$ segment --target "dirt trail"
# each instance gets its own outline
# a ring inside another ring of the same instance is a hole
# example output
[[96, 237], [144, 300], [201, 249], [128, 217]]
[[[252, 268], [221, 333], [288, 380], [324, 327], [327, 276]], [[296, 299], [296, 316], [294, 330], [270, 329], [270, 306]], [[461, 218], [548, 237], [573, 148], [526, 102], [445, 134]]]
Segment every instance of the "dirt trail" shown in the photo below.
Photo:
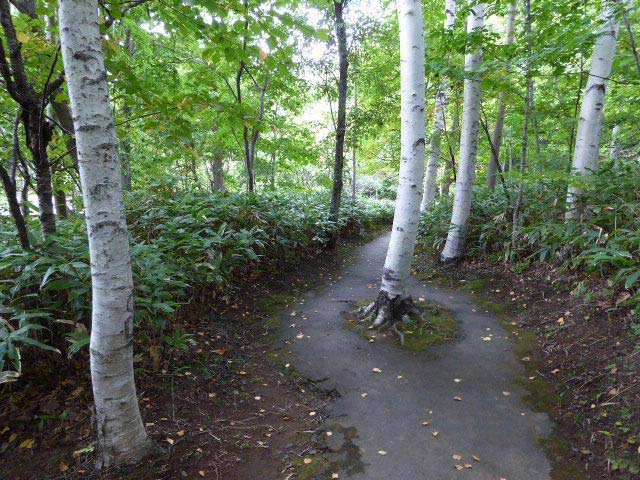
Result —
[[[532, 412], [520, 399], [524, 393], [514, 380], [525, 373], [514, 355], [507, 334], [494, 317], [473, 304], [471, 297], [427, 285], [414, 278], [410, 281], [410, 290], [414, 298], [437, 302], [452, 311], [460, 323], [462, 337], [458, 342], [418, 352], [405, 351], [388, 344], [372, 344], [346, 327], [343, 313], [356, 301], [372, 299], [376, 296], [389, 237], [385, 235], [353, 251], [353, 262], [335, 275], [324, 287], [310, 293], [296, 306], [294, 317], [287, 311], [283, 316], [283, 339], [292, 342], [285, 348], [292, 351], [291, 361], [302, 374], [321, 381], [322, 387], [337, 390], [340, 395], [331, 405], [326, 423], [328, 429], [355, 432], [356, 455], [349, 448], [348, 462], [351, 472], [343, 470], [338, 478], [413, 480], [443, 480], [463, 478], [478, 480], [550, 480], [550, 465], [538, 441], [550, 433], [551, 423], [546, 415]], [[455, 465], [463, 466], [463, 470], [457, 471]]]

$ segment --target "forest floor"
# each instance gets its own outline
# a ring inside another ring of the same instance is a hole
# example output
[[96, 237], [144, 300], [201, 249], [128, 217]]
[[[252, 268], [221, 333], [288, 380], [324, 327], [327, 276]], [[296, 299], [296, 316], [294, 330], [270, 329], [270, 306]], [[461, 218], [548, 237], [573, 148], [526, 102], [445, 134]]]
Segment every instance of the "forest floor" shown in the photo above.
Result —
[[628, 295], [618, 295], [603, 281], [593, 281], [588, 292], [575, 292], [575, 285], [580, 279], [570, 271], [560, 271], [550, 264], [535, 264], [521, 275], [506, 266], [479, 260], [465, 261], [453, 268], [442, 268], [429, 250], [418, 254], [417, 276], [428, 282], [471, 295], [484, 310], [491, 312], [510, 330], [515, 350], [525, 369], [536, 381], [526, 383], [525, 401], [532, 409], [549, 413], [555, 426], [554, 431], [543, 443], [554, 467], [553, 478], [585, 480], [605, 479], [628, 480], [640, 478], [640, 378], [639, 359], [640, 332], [634, 332], [630, 309], [622, 306]]
[[331, 279], [348, 259], [352, 250], [375, 233], [369, 233], [363, 238], [356, 237], [341, 242], [335, 252], [304, 259], [275, 271], [248, 278], [234, 290], [234, 302], [227, 306], [211, 292], [203, 291], [179, 311], [177, 317], [184, 335], [180, 343], [184, 348], [163, 348], [159, 356], [153, 345], [161, 342], [146, 339], [134, 353], [138, 391], [143, 419], [150, 436], [162, 450], [153, 458], [133, 467], [96, 472], [93, 467], [95, 448], [91, 411], [92, 399], [87, 354], [79, 354], [71, 360], [48, 361], [29, 363], [35, 366], [24, 372], [25, 383], [0, 386], [0, 480], [89, 479], [119, 480], [200, 479], [248, 480], [256, 478], [257, 471], [263, 479], [295, 478], [297, 468], [305, 468], [304, 455], [316, 453], [315, 440], [304, 433], [318, 429], [324, 407], [334, 392], [327, 392], [283, 365], [272, 345], [281, 320], [274, 314], [290, 307], [302, 293]]
[[[426, 256], [419, 258], [418, 275], [411, 280], [410, 290], [419, 304], [437, 303], [456, 317], [458, 335], [447, 335], [447, 344], [420, 350], [400, 348], [392, 334], [363, 335], [344, 313], [376, 295], [388, 238], [387, 234], [359, 247], [348, 241], [336, 253], [309, 260], [286, 274], [277, 271], [238, 287], [237, 302], [219, 309], [220, 301], [205, 291], [180, 312], [185, 331], [191, 334], [183, 349], [165, 350], [159, 362], [153, 351], [136, 352], [138, 389], [147, 430], [163, 452], [137, 466], [95, 473], [91, 416], [91, 396], [86, 357], [71, 361], [72, 369], [33, 371], [32, 384], [17, 390], [0, 389], [0, 480], [71, 479], [208, 479], [239, 480], [364, 478], [368, 479], [460, 478], [522, 480], [635, 478], [607, 470], [606, 455], [616, 440], [615, 421], [633, 428], [621, 415], [599, 416], [592, 443], [575, 424], [576, 408], [586, 416], [606, 403], [628, 402], [635, 383], [627, 371], [631, 362], [618, 362], [613, 375], [621, 376], [613, 396], [608, 389], [593, 408], [576, 403], [603, 389], [600, 368], [611, 363], [612, 350], [624, 353], [628, 345], [612, 346], [610, 338], [622, 338], [615, 324], [590, 336], [591, 371], [580, 390], [572, 387], [578, 380], [569, 380], [580, 361], [563, 353], [584, 331], [576, 326], [577, 310], [565, 302], [576, 302], [565, 290], [536, 276], [520, 278], [489, 265], [464, 263], [457, 271], [436, 271]], [[536, 325], [553, 325], [553, 344], [536, 342]], [[607, 444], [596, 435], [601, 427], [614, 431]], [[557, 424], [551, 437], [552, 426], [547, 411]]]

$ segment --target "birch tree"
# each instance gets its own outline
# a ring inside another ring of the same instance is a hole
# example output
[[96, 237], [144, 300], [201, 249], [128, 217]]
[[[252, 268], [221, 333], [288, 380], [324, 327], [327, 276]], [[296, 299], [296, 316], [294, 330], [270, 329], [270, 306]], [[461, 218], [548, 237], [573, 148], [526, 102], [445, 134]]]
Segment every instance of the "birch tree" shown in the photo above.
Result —
[[393, 226], [382, 277], [380, 291], [377, 300], [359, 312], [365, 322], [373, 320], [372, 328], [378, 328], [393, 323], [414, 311], [413, 301], [406, 291], [406, 281], [410, 274], [411, 263], [415, 247], [417, 228], [420, 216], [421, 190], [424, 172], [425, 144], [425, 47], [423, 13], [421, 0], [397, 0], [400, 37], [401, 117], [401, 155], [398, 192], [396, 200]]
[[[500, 152], [503, 141], [503, 137], [504, 123], [506, 111], [506, 91], [500, 91], [498, 101], [498, 109], [494, 128], [492, 141], [493, 147], [491, 151], [491, 157], [488, 168], [487, 181], [487, 186], [494, 191], [496, 183], [496, 173], [498, 168]], [[510, 3], [508, 7], [508, 14], [506, 30], [506, 45], [512, 45], [515, 38], [515, 25], [517, 10], [515, 3]]]
[[98, 466], [102, 467], [138, 461], [153, 448], [142, 423], [134, 381], [132, 348], [134, 315], [133, 304], [133, 287], [129, 245], [122, 193], [116, 135], [109, 99], [109, 93], [98, 19], [98, 0], [61, 0], [59, 10], [62, 52], [74, 122], [89, 244], [92, 279], [92, 322], [90, 346], [90, 364], [96, 415], [99, 451]]
[[[425, 182], [421, 206], [421, 211], [426, 211], [435, 198], [437, 190], [437, 177], [441, 151], [441, 146], [442, 134], [445, 128], [445, 119], [448, 94], [448, 83], [445, 76], [441, 82], [436, 98], [434, 117], [434, 124], [431, 136], [430, 153], [425, 176]], [[445, 5], [445, 22], [444, 26], [445, 32], [450, 32], [454, 27], [456, 20], [456, 0], [446, 0]], [[448, 55], [449, 61], [451, 60], [451, 55]]]
[[[612, 69], [620, 23], [617, 14], [618, 0], [602, 0], [602, 20], [603, 24], [594, 47], [589, 76], [583, 97], [571, 169], [574, 176], [578, 177], [589, 174], [597, 169], [599, 156], [604, 112], [604, 104], [608, 81]], [[567, 196], [567, 209], [565, 215], [566, 220], [577, 219], [581, 214], [577, 202], [582, 192], [579, 186], [574, 183], [569, 186]]]
[[[475, 48], [465, 56], [465, 73], [462, 129], [461, 134], [460, 157], [457, 174], [451, 223], [445, 246], [441, 256], [442, 262], [450, 262], [462, 257], [465, 231], [470, 213], [475, 175], [475, 166], [477, 155], [480, 113], [481, 89], [478, 70], [482, 61], [482, 48]], [[482, 32], [484, 25], [484, 3], [477, 4], [472, 0], [470, 0], [471, 7], [468, 19], [468, 31], [473, 35], [477, 35]]]
[[619, 137], [621, 128], [620, 125], [615, 125], [612, 130], [611, 136], [610, 155], [610, 159], [614, 164], [619, 160], [620, 154], [620, 146]]

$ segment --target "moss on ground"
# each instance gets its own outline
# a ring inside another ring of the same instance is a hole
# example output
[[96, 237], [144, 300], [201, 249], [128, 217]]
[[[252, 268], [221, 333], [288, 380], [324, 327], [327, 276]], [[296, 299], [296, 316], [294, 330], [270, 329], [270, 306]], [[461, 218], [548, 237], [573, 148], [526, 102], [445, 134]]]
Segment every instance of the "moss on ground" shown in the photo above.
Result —
[[322, 454], [305, 457], [300, 457], [294, 456], [291, 460], [291, 464], [296, 474], [296, 480], [328, 479], [332, 477], [328, 471], [330, 467], [330, 462], [326, 455]]
[[[399, 336], [392, 331], [381, 332], [376, 330], [369, 330], [366, 325], [360, 324], [354, 312], [345, 314], [346, 325], [348, 329], [356, 332], [362, 337], [371, 343], [387, 340], [392, 342], [404, 350], [415, 351], [423, 350], [429, 347], [443, 344], [455, 340], [459, 333], [458, 323], [451, 311], [434, 302], [419, 302], [418, 309], [425, 320], [418, 318], [413, 318], [407, 322], [398, 323], [397, 328], [404, 334], [404, 345], [401, 344]], [[357, 302], [357, 307], [365, 306], [371, 303], [366, 301]]]

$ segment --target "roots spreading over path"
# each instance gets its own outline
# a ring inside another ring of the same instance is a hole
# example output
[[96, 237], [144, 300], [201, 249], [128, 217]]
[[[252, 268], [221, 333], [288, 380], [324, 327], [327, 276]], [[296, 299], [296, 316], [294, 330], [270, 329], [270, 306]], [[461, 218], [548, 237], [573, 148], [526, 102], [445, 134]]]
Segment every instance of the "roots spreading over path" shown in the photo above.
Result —
[[370, 323], [369, 329], [373, 329], [382, 330], [391, 329], [399, 336], [401, 344], [404, 345], [404, 335], [397, 327], [398, 322], [408, 323], [414, 319], [419, 319], [427, 323], [422, 312], [418, 309], [410, 296], [404, 296], [400, 295], [392, 296], [381, 290], [376, 300], [368, 305], [361, 308], [356, 311], [360, 323]]

